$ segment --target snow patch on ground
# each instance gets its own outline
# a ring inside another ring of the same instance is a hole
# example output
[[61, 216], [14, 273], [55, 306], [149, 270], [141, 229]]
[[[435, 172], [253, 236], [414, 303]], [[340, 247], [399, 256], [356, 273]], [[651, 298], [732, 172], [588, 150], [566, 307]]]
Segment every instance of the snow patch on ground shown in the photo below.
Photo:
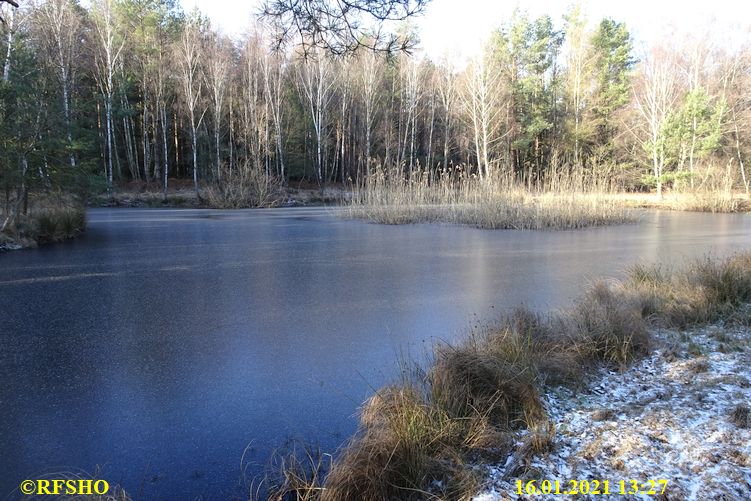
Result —
[[513, 476], [508, 470], [513, 461], [489, 467], [489, 476], [484, 491], [473, 499], [477, 501], [490, 501], [510, 499], [560, 499], [565, 496], [517, 495], [517, 479], [559, 480], [562, 489], [566, 489], [568, 480], [609, 480], [611, 494], [620, 480], [646, 482], [650, 480], [667, 479], [668, 483], [664, 496], [628, 496], [616, 495], [580, 496], [576, 499], [648, 499], [695, 500], [700, 499], [751, 500], [751, 429], [732, 421], [733, 410], [740, 404], [751, 407], [751, 334], [747, 328], [730, 328], [717, 326], [683, 332], [659, 331], [653, 333], [658, 346], [652, 355], [621, 372], [602, 370], [592, 378], [583, 391], [575, 392], [565, 388], [551, 388], [543, 396], [550, 420], [555, 424], [554, 446], [549, 453], [535, 457]]

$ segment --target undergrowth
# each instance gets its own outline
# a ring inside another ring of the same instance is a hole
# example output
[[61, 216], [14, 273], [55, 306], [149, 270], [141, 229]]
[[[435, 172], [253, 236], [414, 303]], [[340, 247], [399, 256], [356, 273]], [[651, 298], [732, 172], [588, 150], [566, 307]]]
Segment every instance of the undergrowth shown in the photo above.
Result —
[[[71, 196], [56, 194], [47, 195], [36, 195], [29, 203], [28, 210], [24, 213], [19, 214], [9, 223], [4, 225], [4, 229], [0, 236], [0, 244], [7, 243], [19, 243], [21, 247], [25, 247], [60, 241], [76, 237], [86, 230], [86, 214], [84, 205]], [[0, 209], [0, 224], [5, 220], [5, 213]]]

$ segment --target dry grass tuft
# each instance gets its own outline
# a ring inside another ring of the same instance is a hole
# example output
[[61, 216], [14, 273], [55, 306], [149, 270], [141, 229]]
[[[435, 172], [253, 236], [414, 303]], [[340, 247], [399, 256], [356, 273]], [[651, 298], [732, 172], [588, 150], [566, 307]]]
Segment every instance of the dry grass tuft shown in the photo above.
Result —
[[296, 444], [291, 451], [284, 453], [277, 451], [271, 459], [271, 471], [275, 474], [272, 478], [267, 478], [263, 481], [268, 484], [267, 501], [310, 501], [320, 499], [323, 480], [326, 474], [331, 468], [332, 459], [330, 455], [322, 454], [320, 450], [305, 446], [300, 446]]
[[703, 258], [689, 263], [679, 271], [667, 271], [663, 269], [641, 265], [634, 266], [629, 271], [629, 281], [625, 284], [626, 294], [642, 309], [642, 315], [666, 327], [684, 328], [691, 325], [713, 322], [719, 320], [743, 320], [743, 314], [748, 312], [742, 306], [751, 302], [751, 252], [722, 259]]
[[465, 467], [462, 452], [478, 441], [483, 444], [485, 432], [477, 421], [453, 419], [441, 408], [430, 403], [417, 387], [386, 387], [368, 400], [363, 409], [361, 432], [347, 447], [327, 478], [321, 500], [361, 499], [365, 500], [412, 499], [465, 499], [478, 487], [476, 475]]
[[628, 301], [624, 301], [624, 294], [616, 287], [610, 286], [604, 282], [597, 282], [591, 286], [583, 298], [566, 317], [569, 328], [569, 337], [576, 346], [582, 361], [603, 362], [624, 366], [635, 358], [646, 355], [650, 349], [650, 340], [647, 330], [647, 326], [639, 310]]
[[0, 233], [0, 244], [19, 242], [21, 247], [25, 247], [60, 241], [76, 237], [86, 230], [86, 214], [84, 205], [70, 195], [52, 194], [38, 194], [30, 201], [27, 214], [18, 214], [11, 223], [6, 224], [6, 215], [0, 208], [0, 224], [5, 224], [4, 235]]
[[690, 360], [686, 365], [688, 371], [694, 374], [706, 373], [710, 369], [710, 365], [706, 357], [700, 357], [695, 359]]
[[601, 408], [594, 411], [591, 416], [593, 421], [606, 421], [615, 419], [615, 414], [613, 410], [605, 408]]
[[747, 405], [743, 404], [738, 404], [733, 410], [731, 414], [731, 422], [740, 428], [747, 428], [751, 427], [751, 410]]
[[522, 448], [531, 457], [549, 452], [552, 450], [555, 444], [555, 425], [548, 420], [540, 421], [536, 419], [529, 427], [529, 434], [524, 437]]
[[[520, 427], [528, 415], [538, 419], [544, 415], [535, 380], [534, 367], [528, 362], [526, 350], [523, 346], [517, 346], [517, 340], [504, 340], [499, 343], [476, 344], [457, 347], [442, 346], [437, 348], [436, 359], [430, 375], [433, 400], [453, 417], [480, 416], [487, 417], [491, 423], [510, 429]], [[507, 333], [508, 338], [515, 337], [511, 333]]]
[[86, 226], [86, 217], [85, 208], [81, 207], [65, 207], [67, 208], [49, 209], [42, 210], [34, 215], [32, 237], [40, 244], [60, 241], [76, 237], [83, 232]]

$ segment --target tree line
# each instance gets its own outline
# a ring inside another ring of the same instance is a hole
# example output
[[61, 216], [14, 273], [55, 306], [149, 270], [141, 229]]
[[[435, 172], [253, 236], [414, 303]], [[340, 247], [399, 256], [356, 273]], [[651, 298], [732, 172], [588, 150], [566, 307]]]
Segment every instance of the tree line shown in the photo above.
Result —
[[[550, 16], [531, 18], [520, 10], [498, 25], [481, 54], [460, 67], [448, 57], [433, 61], [415, 48], [411, 53], [363, 50], [336, 55], [313, 44], [271, 51], [277, 34], [259, 25], [250, 26], [243, 37], [232, 38], [215, 29], [199, 12], [183, 12], [176, 0], [93, 0], [85, 7], [76, 0], [39, 0], [3, 14], [2, 41], [3, 72], [0, 87], [0, 181], [5, 191], [5, 208], [34, 188], [77, 185], [104, 189], [135, 180], [157, 185], [166, 193], [174, 179], [190, 180], [197, 194], [204, 185], [238, 182], [248, 170], [285, 182], [304, 178], [318, 184], [359, 182], [380, 166], [394, 167], [407, 176], [419, 172], [448, 172], [458, 168], [484, 181], [502, 176], [532, 185], [560, 172], [575, 172], [612, 189], [717, 188], [721, 185], [748, 190], [745, 162], [751, 148], [746, 132], [751, 116], [751, 53], [746, 46], [721, 47], [699, 36], [671, 43], [657, 43], [637, 54], [628, 26], [614, 19], [589, 22], [580, 8], [573, 6], [557, 28]], [[396, 36], [414, 40], [413, 28], [405, 21]]]

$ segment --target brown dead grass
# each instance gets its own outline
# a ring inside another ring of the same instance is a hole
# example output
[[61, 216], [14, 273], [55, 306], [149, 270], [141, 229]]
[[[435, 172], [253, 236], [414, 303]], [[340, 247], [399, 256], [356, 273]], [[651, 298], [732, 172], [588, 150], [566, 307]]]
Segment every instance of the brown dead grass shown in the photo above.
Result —
[[442, 408], [431, 404], [420, 389], [412, 386], [386, 387], [377, 393], [363, 406], [360, 432], [347, 447], [327, 478], [321, 500], [359, 499], [376, 501], [391, 499], [415, 500], [420, 499], [463, 499], [478, 487], [478, 479], [465, 465], [463, 452], [477, 444], [488, 444], [488, 430], [480, 421], [452, 419]]
[[486, 229], [568, 229], [626, 223], [636, 220], [624, 205], [606, 197], [593, 186], [574, 184], [572, 179], [549, 186], [528, 187], [508, 178], [481, 180], [468, 176], [460, 169], [437, 172], [416, 171], [406, 178], [398, 169], [377, 169], [354, 189], [353, 196], [347, 202], [344, 216], [385, 224], [436, 223], [460, 224]]
[[738, 404], [733, 410], [731, 414], [731, 422], [740, 428], [747, 428], [751, 427], [751, 409], [747, 405], [743, 404]]
[[693, 261], [679, 270], [670, 270], [658, 266], [636, 265], [629, 268], [629, 279], [624, 285], [624, 295], [640, 307], [642, 316], [664, 327], [684, 328], [691, 325], [704, 324], [722, 319], [747, 323], [748, 319], [748, 309], [744, 306], [751, 302], [751, 253], [743, 253], [724, 259], [713, 259], [709, 257]]
[[608, 195], [609, 198], [628, 207], [636, 208], [657, 209], [696, 212], [726, 213], [743, 212], [751, 210], [751, 201], [746, 194], [733, 192], [728, 190], [720, 189], [716, 190], [698, 190], [694, 192], [669, 192], [661, 198], [651, 193], [621, 193]]

